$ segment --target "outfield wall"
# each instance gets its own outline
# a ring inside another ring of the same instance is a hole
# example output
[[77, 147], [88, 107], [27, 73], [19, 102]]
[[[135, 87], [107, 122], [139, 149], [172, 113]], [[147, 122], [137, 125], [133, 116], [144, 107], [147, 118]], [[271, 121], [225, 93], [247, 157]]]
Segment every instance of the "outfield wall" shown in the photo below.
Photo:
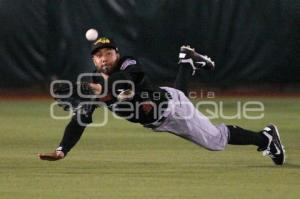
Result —
[[29, 87], [35, 85], [47, 85], [52, 79], [64, 79], [75, 80], [79, 73], [94, 70], [89, 53], [90, 44], [85, 38], [85, 31], [92, 27], [97, 29], [104, 35], [111, 36], [118, 42], [121, 53], [135, 56], [139, 58], [145, 70], [153, 80], [161, 80], [172, 81], [175, 77], [177, 70], [177, 56], [179, 48], [182, 44], [190, 44], [201, 52], [209, 55], [216, 63], [216, 70], [212, 73], [202, 71], [197, 74], [197, 78], [192, 79], [194, 83], [203, 83], [217, 87], [248, 84], [256, 83], [256, 87], [266, 83], [277, 84], [294, 84], [300, 82], [300, 33], [299, 29], [300, 13], [300, 8], [298, 0], [208, 0], [141, 0], [137, 1], [127, 0], [76, 1], [66, 0], [34, 0], [30, 1], [10, 0], [0, 0], [0, 7], [0, 87]]

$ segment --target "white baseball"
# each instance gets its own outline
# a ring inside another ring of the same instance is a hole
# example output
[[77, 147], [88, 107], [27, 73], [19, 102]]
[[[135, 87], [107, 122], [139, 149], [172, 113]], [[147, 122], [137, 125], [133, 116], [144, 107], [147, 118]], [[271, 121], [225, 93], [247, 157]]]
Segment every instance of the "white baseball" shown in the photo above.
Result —
[[86, 33], [86, 39], [89, 41], [95, 41], [98, 37], [98, 31], [95, 29], [89, 29]]

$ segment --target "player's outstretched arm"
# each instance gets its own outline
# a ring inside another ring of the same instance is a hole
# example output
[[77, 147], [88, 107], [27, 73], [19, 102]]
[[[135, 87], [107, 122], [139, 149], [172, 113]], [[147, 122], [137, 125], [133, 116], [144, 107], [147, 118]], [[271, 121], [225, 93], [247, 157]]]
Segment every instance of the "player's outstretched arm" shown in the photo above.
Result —
[[[77, 112], [72, 118], [68, 125], [66, 126], [63, 137], [60, 143], [58, 148], [53, 152], [47, 153], [39, 153], [38, 156], [41, 160], [55, 161], [58, 160], [63, 159], [67, 154], [76, 144], [80, 139], [87, 125], [92, 122], [92, 115], [96, 107], [97, 106], [93, 106], [89, 107], [90, 106], [86, 107], [85, 114], [82, 114]], [[90, 93], [90, 91], [94, 93], [95, 94], [101, 94], [102, 90], [102, 86], [97, 83], [93, 83], [83, 82], [79, 84], [81, 89], [82, 93]], [[69, 90], [65, 90], [65, 86], [64, 88], [63, 85], [58, 85], [61, 87], [59, 87], [54, 91], [59, 94], [66, 92], [69, 92]], [[106, 79], [108, 78], [106, 77], [102, 77]], [[77, 120], [80, 119], [80, 122]], [[77, 90], [76, 88], [75, 91]]]
[[77, 119], [78, 119], [77, 115], [73, 116], [73, 117], [65, 129], [64, 134], [58, 148], [53, 152], [47, 153], [39, 153], [38, 156], [41, 160], [55, 161], [58, 160], [63, 159], [68, 153], [76, 144], [80, 139], [87, 125], [92, 122], [92, 115], [96, 107], [94, 105], [87, 115], [80, 115], [81, 120], [83, 124], [80, 124]]

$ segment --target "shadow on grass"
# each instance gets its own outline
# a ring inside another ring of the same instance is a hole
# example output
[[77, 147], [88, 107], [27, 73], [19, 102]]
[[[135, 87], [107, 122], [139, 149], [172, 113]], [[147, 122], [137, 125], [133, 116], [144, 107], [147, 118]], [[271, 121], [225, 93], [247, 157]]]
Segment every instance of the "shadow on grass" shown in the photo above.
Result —
[[254, 165], [248, 166], [246, 167], [253, 168], [275, 168], [273, 169], [282, 168], [293, 168], [300, 169], [300, 164], [286, 163], [285, 164], [281, 166], [279, 165]]

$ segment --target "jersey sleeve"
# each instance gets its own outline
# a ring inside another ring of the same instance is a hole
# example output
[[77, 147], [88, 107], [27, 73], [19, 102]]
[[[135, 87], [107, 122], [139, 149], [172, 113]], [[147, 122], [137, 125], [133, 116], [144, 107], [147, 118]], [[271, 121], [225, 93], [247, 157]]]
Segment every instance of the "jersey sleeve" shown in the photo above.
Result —
[[132, 89], [132, 84], [136, 85], [140, 83], [143, 79], [145, 75], [139, 63], [134, 59], [128, 58], [122, 63], [120, 67], [120, 71], [113, 73], [108, 79], [108, 90], [112, 93], [116, 93], [120, 90]]
[[81, 137], [85, 129], [88, 124], [92, 123], [92, 115], [96, 107], [95, 105], [91, 105], [91, 107], [87, 108], [85, 114], [77, 113], [73, 116], [71, 120], [66, 127], [64, 131], [64, 134], [62, 139], [57, 150], [63, 151], [65, 155], [74, 147]]

